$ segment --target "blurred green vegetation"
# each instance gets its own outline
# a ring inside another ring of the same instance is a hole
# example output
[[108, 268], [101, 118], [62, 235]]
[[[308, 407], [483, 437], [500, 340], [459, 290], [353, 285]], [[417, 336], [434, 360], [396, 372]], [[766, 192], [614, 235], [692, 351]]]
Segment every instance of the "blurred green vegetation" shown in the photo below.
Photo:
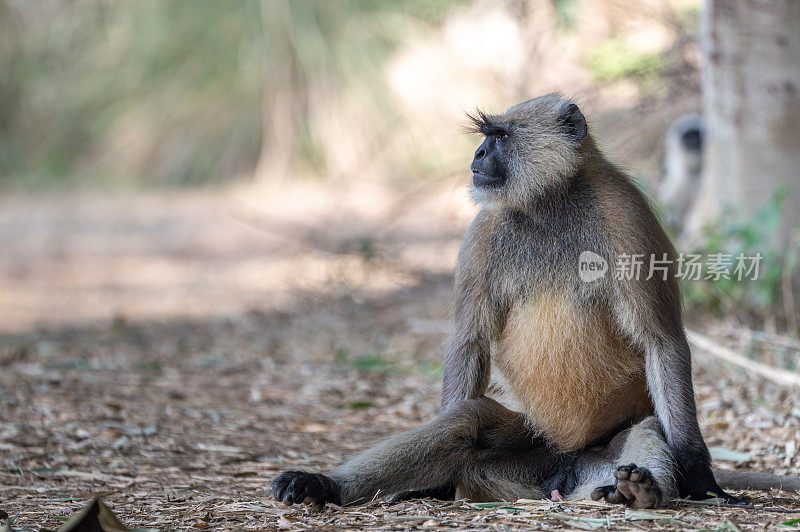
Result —
[[[409, 18], [434, 25], [451, 3], [431, 0], [414, 0], [401, 3], [352, 0], [293, 2], [278, 0], [226, 2], [189, 0], [118, 2], [79, 0], [68, 2], [32, 2], [0, 0], [0, 161], [0, 186], [7, 187], [190, 185], [227, 180], [243, 174], [251, 175], [269, 141], [270, 100], [277, 84], [288, 80], [301, 117], [308, 118], [309, 87], [351, 85], [364, 99], [379, 101], [382, 93], [379, 64], [406, 32]], [[306, 122], [298, 128], [289, 132], [295, 156], [322, 170], [326, 163]]]
[[[336, 178], [357, 172], [405, 181], [411, 176], [451, 176], [456, 155], [470, 142], [452, 137], [452, 123], [443, 131], [417, 119], [443, 107], [432, 99], [418, 109], [408, 101], [424, 99], [418, 95], [402, 100], [413, 92], [414, 76], [429, 76], [443, 70], [442, 63], [426, 62], [427, 54], [448, 60], [479, 51], [458, 73], [470, 68], [468, 77], [447, 72], [438, 85], [477, 104], [513, 101], [553, 87], [528, 89], [527, 68], [496, 68], [479, 54], [483, 37], [468, 32], [501, 13], [519, 20], [519, 47], [510, 46], [508, 64], [536, 63], [536, 48], [524, 43], [536, 41], [538, 25], [557, 25], [556, 44], [574, 42], [578, 50], [594, 49], [577, 61], [569, 55], [557, 62], [541, 57], [543, 79], [560, 79], [562, 63], [571, 61], [593, 77], [596, 89], [625, 78], [638, 88], [670, 87], [669, 59], [656, 52], [643, 52], [630, 43], [627, 22], [635, 11], [640, 22], [661, 27], [670, 12], [675, 18], [671, 32], [680, 36], [693, 15], [668, 9], [654, 18], [644, 7], [621, 10], [613, 0], [591, 5], [612, 24], [595, 36], [583, 37], [580, 22], [589, 4], [586, 0], [550, 0], [551, 8], [523, 9], [523, 2], [510, 0], [482, 6], [468, 0], [408, 0], [401, 2], [354, 0], [240, 0], [236, 2], [181, 0], [30, 2], [23, 0], [0, 0], [0, 188], [63, 188], [178, 187], [230, 181], [242, 177], [259, 179], [285, 176]], [[403, 72], [404, 88], [389, 80], [392, 62], [416, 46], [416, 67]], [[633, 146], [634, 157], [652, 158], [652, 150]], [[454, 16], [462, 6], [469, 14], [471, 26]], [[583, 38], [602, 44], [586, 48]]]
[[580, 4], [580, 0], [553, 0], [553, 4], [555, 8], [557, 17], [557, 21], [560, 27], [567, 29], [573, 28], [576, 22], [578, 9]]
[[[138, 180], [168, 184], [182, 184], [211, 180], [213, 176], [234, 173], [251, 164], [259, 149], [259, 35], [252, 7], [243, 3], [237, 10], [222, 2], [147, 2], [115, 3], [100, 2], [34, 3], [27, 5], [1, 3], [3, 44], [0, 48], [0, 67], [4, 73], [0, 86], [0, 174], [3, 184], [42, 186], [75, 180], [88, 180], [97, 185], [109, 179]], [[120, 154], [123, 160], [106, 160], [110, 154]], [[141, 173], [127, 175], [139, 166]]]
[[746, 257], [761, 256], [757, 278], [753, 279], [738, 280], [732, 275], [728, 278], [694, 280], [684, 282], [685, 303], [689, 308], [721, 315], [733, 313], [746, 322], [753, 321], [765, 316], [779, 317], [783, 314], [783, 319], [795, 319], [778, 307], [783, 302], [781, 290], [785, 278], [790, 279], [796, 274], [797, 258], [771, 243], [780, 225], [787, 188], [778, 190], [771, 201], [748, 218], [741, 213], [727, 208], [715, 222], [705, 226], [703, 247], [693, 251], [706, 257], [720, 253], [730, 255], [733, 261], [732, 270], [738, 256], [742, 254]]
[[365, 372], [371, 372], [387, 374], [399, 374], [408, 373], [409, 369], [401, 365], [400, 361], [401, 357], [397, 354], [394, 355], [381, 352], [376, 352], [359, 356], [350, 356], [346, 347], [338, 347], [334, 355], [334, 360], [336, 364]]
[[644, 81], [653, 81], [666, 71], [667, 66], [664, 55], [660, 53], [638, 51], [618, 38], [611, 38], [599, 44], [596, 49], [586, 56], [585, 61], [588, 70], [598, 82], [609, 82], [629, 78], [638, 78]]

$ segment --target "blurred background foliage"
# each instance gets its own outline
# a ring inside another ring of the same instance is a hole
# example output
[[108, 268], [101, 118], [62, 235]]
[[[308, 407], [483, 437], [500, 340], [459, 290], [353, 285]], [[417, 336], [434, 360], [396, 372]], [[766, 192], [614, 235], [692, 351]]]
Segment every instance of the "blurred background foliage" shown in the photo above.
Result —
[[[0, 3], [0, 179], [4, 186], [45, 187], [56, 185], [194, 185], [227, 180], [254, 172], [262, 149], [262, 122], [284, 117], [264, 117], [262, 113], [281, 114], [268, 105], [287, 105], [302, 116], [296, 125], [292, 117], [277, 136], [291, 143], [290, 156], [313, 168], [324, 172], [323, 154], [307, 113], [314, 111], [312, 97], [348, 92], [366, 98], [372, 113], [381, 113], [380, 65], [413, 24], [435, 24], [450, 5], [446, 2], [416, 0], [404, 3], [353, 1], [287, 3], [281, 2], [197, 2], [190, 0], [121, 3], [89, 0], [66, 2], [35, 2], [4, 0]], [[283, 86], [291, 102], [280, 99]]]
[[[471, 140], [457, 131], [464, 112], [479, 104], [500, 107], [549, 89], [570, 87], [595, 104], [598, 87], [619, 83], [616, 106], [601, 102], [593, 106], [613, 116], [614, 109], [629, 109], [646, 91], [668, 93], [681, 84], [661, 83], [687, 66], [686, 44], [692, 41], [698, 3], [645, 2], [634, 8], [609, 0], [590, 6], [578, 0], [483, 2], [419, 0], [392, 2], [337, 0], [323, 2], [249, 1], [234, 2], [77, 0], [66, 2], [0, 0], [0, 185], [5, 188], [191, 186], [245, 178], [278, 179], [287, 175], [329, 179], [355, 174], [393, 179], [430, 179], [446, 177], [461, 168]], [[475, 32], [496, 34], [496, 46], [476, 38]], [[553, 50], [545, 50], [534, 32], [542, 30]], [[599, 37], [600, 46], [583, 46]]]
[[5, 2], [2, 6], [3, 43], [0, 49], [0, 67], [4, 73], [0, 87], [2, 145], [0, 168], [4, 183], [37, 186], [85, 182], [98, 185], [115, 180], [160, 184], [184, 184], [208, 181], [211, 176], [241, 171], [259, 151], [258, 93], [259, 69], [258, 47], [243, 45], [258, 42], [259, 33], [246, 9], [231, 10], [222, 3], [148, 2], [121, 4], [110, 2]]
[[[520, 101], [557, 89], [578, 99], [605, 150], [655, 196], [663, 174], [665, 132], [679, 115], [702, 112], [700, 24], [702, 0], [408, 0], [401, 2], [354, 0], [298, 1], [279, 0], [201, 1], [190, 0], [118, 2], [103, 0], [42, 1], [0, 0], [0, 189], [34, 191], [156, 189], [249, 183], [341, 184], [366, 181], [405, 190], [417, 184], [463, 180], [476, 139], [464, 133], [465, 113], [478, 107], [495, 112]], [[760, 284], [699, 283], [687, 289], [690, 305], [707, 311], [758, 316], [779, 310], [797, 330], [795, 311], [785, 308], [787, 278], [794, 276], [796, 253], [784, 260], [781, 246], [768, 243], [777, 219], [790, 208], [779, 204], [754, 207], [751, 217], [731, 210], [703, 230], [704, 243], [683, 247], [702, 250], [761, 250], [773, 256]]]

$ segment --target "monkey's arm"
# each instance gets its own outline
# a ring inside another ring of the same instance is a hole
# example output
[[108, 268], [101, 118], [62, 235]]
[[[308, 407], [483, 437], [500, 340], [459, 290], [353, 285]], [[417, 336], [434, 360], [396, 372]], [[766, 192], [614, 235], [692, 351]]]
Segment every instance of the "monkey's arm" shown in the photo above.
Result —
[[454, 329], [446, 352], [443, 373], [443, 386], [441, 410], [445, 411], [458, 400], [476, 398], [484, 395], [488, 386], [490, 377], [490, 340], [494, 337], [499, 319], [498, 313], [490, 298], [488, 275], [489, 252], [492, 222], [490, 215], [481, 210], [471, 225], [463, 241], [455, 273], [454, 294]]
[[617, 317], [621, 327], [644, 351], [647, 382], [655, 410], [676, 463], [679, 496], [700, 499], [708, 498], [711, 494], [730, 499], [715, 481], [711, 468], [711, 460], [698, 423], [691, 371], [691, 354], [683, 327], [680, 293], [677, 282], [671, 271], [666, 280], [657, 278], [620, 281]]
[[443, 385], [441, 411], [446, 411], [459, 400], [477, 398], [483, 396], [488, 386], [490, 373], [489, 339], [481, 334], [463, 334], [454, 333], [449, 343], [445, 360], [443, 372]]

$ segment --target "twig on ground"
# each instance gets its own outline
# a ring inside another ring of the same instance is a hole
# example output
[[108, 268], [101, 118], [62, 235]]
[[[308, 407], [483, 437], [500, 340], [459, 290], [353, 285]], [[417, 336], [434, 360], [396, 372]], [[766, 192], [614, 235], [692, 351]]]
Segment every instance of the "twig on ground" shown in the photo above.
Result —
[[771, 345], [775, 347], [780, 347], [800, 351], [800, 341], [790, 337], [778, 334], [752, 330], [747, 328], [739, 327], [736, 330], [726, 327], [723, 329], [719, 329], [719, 334], [749, 341], [754, 341]]
[[700, 349], [714, 356], [741, 367], [762, 377], [781, 385], [800, 388], [800, 375], [754, 361], [728, 348], [717, 343], [711, 339], [695, 331], [687, 330], [690, 342]]
[[671, 500], [671, 502], [677, 505], [718, 507], [722, 509], [734, 509], [757, 510], [768, 512], [783, 513], [787, 514], [800, 513], [800, 509], [779, 508], [748, 504], [734, 504], [724, 503], [713, 500], [700, 500], [680, 499], [676, 498]]
[[390, 515], [388, 516], [384, 516], [383, 519], [388, 521], [395, 522], [423, 522], [431, 520], [439, 522], [446, 521], [451, 521], [451, 519], [445, 518], [440, 518], [433, 516], [402, 516]]
[[680, 505], [701, 506], [706, 506], [723, 508], [728, 509], [755, 509], [759, 508], [748, 503], [744, 504], [734, 504], [721, 502], [721, 499], [699, 500], [673, 498], [670, 502]]

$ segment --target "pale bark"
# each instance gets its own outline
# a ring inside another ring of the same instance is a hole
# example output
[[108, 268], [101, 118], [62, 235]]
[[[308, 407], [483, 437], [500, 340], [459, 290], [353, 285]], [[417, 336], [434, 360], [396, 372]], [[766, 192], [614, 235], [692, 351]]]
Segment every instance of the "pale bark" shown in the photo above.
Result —
[[781, 185], [789, 189], [782, 211], [782, 226], [773, 244], [787, 245], [800, 220], [800, 80], [800, 0], [707, 0], [702, 27], [702, 44], [705, 56], [704, 79], [704, 111], [707, 129], [703, 185], [686, 229], [696, 237], [702, 234], [702, 225], [712, 217], [720, 215], [726, 205], [745, 215], [752, 215], [767, 204]]

